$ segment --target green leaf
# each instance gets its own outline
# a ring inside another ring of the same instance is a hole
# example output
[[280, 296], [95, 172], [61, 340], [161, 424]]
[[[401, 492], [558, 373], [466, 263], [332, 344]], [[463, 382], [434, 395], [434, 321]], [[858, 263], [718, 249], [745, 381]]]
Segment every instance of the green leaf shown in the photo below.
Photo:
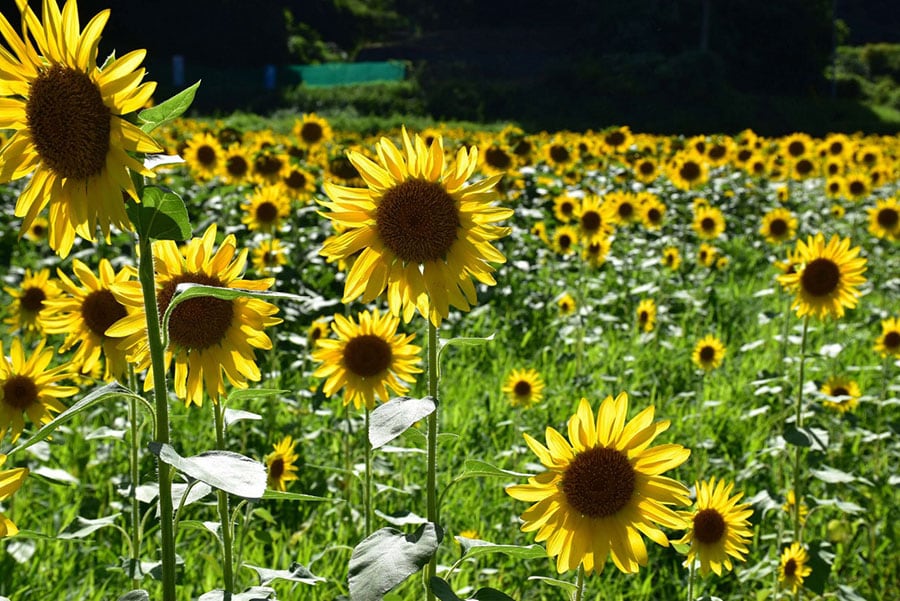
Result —
[[407, 534], [392, 528], [384, 528], [377, 531], [359, 543], [353, 550], [349, 564], [349, 589], [351, 601], [381, 601], [386, 594], [424, 566], [436, 552], [439, 544], [439, 534], [434, 524], [430, 523], [421, 526], [412, 534]]
[[794, 425], [789, 424], [785, 428], [783, 435], [786, 442], [793, 445], [808, 448], [816, 451], [827, 452], [829, 441], [828, 432], [822, 429], [806, 427], [797, 429]]
[[185, 458], [180, 456], [170, 445], [151, 442], [148, 447], [162, 461], [172, 466], [182, 473], [228, 493], [243, 498], [256, 500], [262, 498], [266, 490], [267, 476], [265, 465], [248, 457], [228, 451], [212, 451]]
[[819, 595], [823, 595], [825, 590], [826, 582], [830, 574], [835, 555], [831, 550], [830, 543], [816, 541], [808, 544], [809, 565], [812, 570], [811, 574], [804, 579], [803, 586]]
[[270, 500], [291, 500], [300, 501], [323, 502], [342, 502], [342, 499], [335, 499], [300, 493], [288, 492], [266, 489], [261, 499]]
[[459, 536], [454, 537], [460, 544], [463, 550], [463, 555], [468, 558], [473, 558], [493, 553], [501, 553], [516, 558], [523, 559], [546, 558], [547, 554], [546, 550], [542, 545], [534, 544], [526, 546], [499, 544], [490, 543], [490, 542], [478, 539], [470, 539]]
[[[276, 598], [276, 591], [270, 587], [260, 586], [254, 586], [241, 593], [233, 594], [227, 597], [231, 601], [274, 601]], [[198, 598], [198, 601], [224, 601], [226, 598], [225, 592], [221, 589], [218, 589], [205, 593]]]
[[126, 213], [140, 236], [147, 239], [181, 241], [188, 240], [192, 234], [192, 230], [185, 205], [180, 196], [173, 192], [156, 186], [146, 186], [140, 204], [128, 199], [126, 203]]
[[141, 589], [137, 589], [124, 594], [117, 599], [117, 601], [150, 601], [149, 593], [145, 590]]
[[849, 483], [854, 482], [857, 478], [853, 475], [824, 465], [822, 469], [810, 468], [811, 475], [827, 483]]
[[395, 439], [417, 422], [433, 413], [437, 407], [433, 397], [428, 396], [423, 398], [400, 397], [392, 399], [388, 402], [378, 406], [370, 413], [370, 425], [368, 434], [369, 442], [374, 450]]
[[76, 518], [77, 523], [82, 527], [74, 532], [60, 533], [56, 538], [66, 540], [86, 538], [85, 537], [102, 528], [114, 526], [116, 518], [122, 515], [118, 513], [110, 516], [94, 519], [90, 519], [79, 517]]
[[106, 400], [127, 398], [139, 400], [146, 406], [152, 415], [154, 415], [154, 408], [148, 401], [140, 396], [115, 381], [100, 388], [96, 389], [44, 425], [28, 439], [7, 453], [7, 455], [12, 455], [35, 444], [51, 435], [53, 431], [76, 416], [86, 411], [95, 405]]
[[196, 83], [163, 102], [153, 107], [141, 111], [138, 115], [138, 119], [144, 123], [140, 127], [144, 132], [148, 133], [180, 116], [189, 108], [193, 101], [197, 90], [201, 82], [197, 81]]
[[474, 477], [498, 477], [507, 478], [511, 477], [516, 478], [529, 477], [534, 475], [502, 469], [483, 461], [470, 459], [465, 462], [463, 471], [456, 479], [462, 479]]
[[495, 335], [493, 333], [486, 337], [457, 337], [439, 341], [438, 362], [440, 364], [444, 350], [450, 346], [480, 346], [485, 344], [494, 340]]
[[250, 389], [234, 389], [227, 395], [226, 404], [230, 404], [233, 402], [249, 400], [255, 400], [260, 398], [282, 394], [286, 394], [290, 392], [289, 390], [281, 389], [272, 389], [252, 388]]
[[528, 580], [536, 580], [566, 590], [568, 595], [573, 595], [577, 588], [574, 583], [553, 578], [538, 576], [529, 576]]
[[261, 585], [265, 586], [276, 580], [286, 580], [305, 584], [314, 585], [320, 582], [324, 582], [326, 579], [314, 575], [305, 567], [299, 563], [293, 562], [288, 570], [275, 570], [259, 567], [245, 563], [243, 566], [256, 571], [259, 576]]

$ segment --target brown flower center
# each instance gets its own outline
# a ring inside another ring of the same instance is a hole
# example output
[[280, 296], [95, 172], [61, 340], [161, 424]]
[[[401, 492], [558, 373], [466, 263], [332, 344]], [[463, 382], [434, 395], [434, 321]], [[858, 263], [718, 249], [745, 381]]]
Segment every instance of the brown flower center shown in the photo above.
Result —
[[795, 170], [797, 174], [801, 176], [805, 176], [811, 173], [814, 169], [814, 165], [809, 159], [803, 158], [798, 161], [795, 166]]
[[562, 234], [558, 237], [557, 241], [559, 248], [563, 250], [566, 250], [571, 247], [572, 243], [571, 237], [567, 234]]
[[655, 206], [647, 210], [647, 217], [648, 221], [652, 224], [659, 224], [662, 220], [662, 212], [658, 209]]
[[627, 457], [621, 452], [613, 448], [595, 447], [576, 455], [563, 474], [561, 486], [567, 501], [575, 510], [590, 518], [601, 518], [614, 515], [625, 507], [634, 496], [636, 481], [635, 472]]
[[404, 262], [417, 264], [445, 259], [458, 236], [457, 231], [460, 225], [459, 214], [456, 201], [441, 184], [419, 179], [408, 179], [394, 186], [385, 192], [377, 209], [375, 217], [377, 231], [383, 243], [390, 251]]
[[531, 143], [526, 140], [520, 140], [513, 148], [513, 153], [519, 156], [526, 156], [531, 153], [532, 149]]
[[789, 558], [785, 563], [783, 568], [784, 574], [786, 578], [793, 578], [796, 572], [797, 568], [797, 561], [793, 558]]
[[600, 215], [595, 211], [586, 211], [581, 215], [580, 220], [582, 229], [587, 232], [595, 232], [599, 230], [602, 223]]
[[711, 146], [708, 152], [709, 159], [717, 160], [723, 158], [727, 152], [727, 148], [723, 145], [719, 144], [715, 144]]
[[644, 310], [642, 310], [639, 314], [639, 323], [643, 325], [647, 323], [649, 319], [649, 315], [648, 311]]
[[19, 300], [21, 309], [33, 313], [38, 313], [44, 308], [44, 302], [47, 298], [44, 290], [38, 287], [30, 287], [23, 290]]
[[302, 173], [296, 170], [292, 170], [286, 178], [284, 178], [285, 185], [292, 190], [302, 190], [307, 185], [307, 177]]
[[485, 153], [485, 162], [492, 167], [499, 170], [505, 170], [509, 169], [512, 163], [511, 157], [502, 149], [495, 147], [490, 147]]
[[[201, 296], [182, 301], [173, 310], [169, 319], [169, 336], [172, 344], [191, 350], [202, 350], [222, 342], [233, 320], [235, 311], [233, 301], [206, 296]], [[157, 294], [157, 301], [161, 318], [170, 305], [178, 285], [184, 283], [193, 283], [207, 286], [224, 287], [218, 278], [204, 274], [182, 274], [167, 282]]]
[[703, 346], [700, 350], [699, 355], [701, 362], [705, 363], [709, 363], [713, 361], [715, 357], [715, 348], [711, 346]]
[[701, 228], [704, 232], [709, 233], [713, 232], [716, 227], [716, 221], [712, 218], [706, 217], [701, 220]]
[[117, 321], [127, 316], [127, 312], [124, 306], [116, 300], [112, 293], [107, 288], [91, 292], [84, 300], [81, 307], [81, 315], [89, 329], [98, 336], [104, 337], [107, 329]]
[[805, 152], [806, 148], [804, 143], [796, 140], [790, 143], [787, 148], [789, 154], [793, 157], [797, 157], [802, 156]]
[[847, 389], [839, 386], [831, 390], [831, 395], [835, 397], [846, 396], [850, 396]]
[[900, 220], [900, 215], [896, 209], [885, 207], [880, 210], [877, 214], [877, 223], [883, 228], [887, 230], [892, 230], [897, 227], [898, 223]]
[[860, 196], [866, 192], [866, 186], [863, 182], [856, 180], [851, 181], [848, 187], [849, 192], [854, 196]]
[[687, 182], [691, 183], [699, 179], [702, 173], [699, 165], [693, 161], [685, 161], [679, 169], [679, 175]]
[[633, 216], [634, 212], [634, 208], [632, 204], [628, 202], [623, 202], [618, 205], [617, 210], [619, 217], [625, 220], [629, 219]]
[[358, 171], [348, 158], [342, 156], [334, 159], [329, 164], [329, 169], [332, 174], [341, 179], [346, 180], [352, 180], [361, 177]]
[[556, 163], [565, 163], [569, 161], [570, 157], [570, 153], [565, 147], [561, 145], [556, 144], [551, 146], [549, 151], [549, 155], [552, 161]]
[[276, 481], [280, 479], [284, 472], [284, 458], [279, 457], [272, 460], [269, 466], [269, 478]]
[[695, 539], [704, 544], [711, 544], [720, 541], [726, 530], [726, 524], [721, 514], [716, 510], [711, 508], [707, 508], [696, 513], [693, 519], [694, 532], [693, 535]]
[[278, 157], [267, 154], [262, 154], [254, 160], [254, 168], [256, 172], [264, 176], [267, 176], [276, 174], [281, 170], [283, 163]]
[[324, 135], [324, 131], [321, 125], [315, 122], [306, 122], [301, 126], [300, 133], [301, 139], [307, 144], [314, 144], [320, 141]]
[[568, 201], [564, 201], [559, 205], [560, 213], [566, 216], [571, 216], [574, 212], [574, 204]]
[[788, 231], [788, 225], [782, 218], [777, 218], [772, 220], [769, 226], [769, 230], [772, 237], [776, 238], [780, 238], [786, 235]]
[[88, 75], [77, 70], [59, 65], [40, 70], [38, 75], [31, 83], [26, 108], [26, 119], [33, 143], [42, 162], [60, 177], [75, 180], [84, 180], [102, 173], [110, 147], [111, 111], [104, 103], [99, 88]]
[[526, 397], [530, 395], [532, 391], [532, 387], [530, 383], [524, 380], [518, 380], [513, 387], [513, 391], [516, 396], [521, 397]]
[[214, 166], [217, 161], [217, 155], [215, 149], [208, 145], [201, 145], [196, 150], [196, 155], [198, 162], [204, 166], [209, 167]]
[[619, 131], [615, 131], [606, 135], [605, 142], [611, 147], [615, 148], [621, 145], [625, 142], [626, 138], [623, 132]]
[[226, 161], [226, 169], [231, 176], [238, 178], [243, 177], [249, 171], [249, 165], [244, 157], [235, 155], [236, 156], [230, 156]]
[[3, 400], [7, 405], [19, 411], [25, 410], [38, 401], [38, 390], [36, 385], [30, 377], [23, 375], [13, 375], [6, 380], [2, 387], [4, 397]]
[[256, 220], [260, 223], [266, 225], [272, 225], [277, 219], [279, 214], [278, 209], [272, 202], [264, 201], [257, 206], [255, 213]]
[[656, 165], [651, 161], [642, 161], [638, 167], [640, 174], [644, 176], [649, 176], [654, 174], [656, 170]]
[[392, 352], [390, 344], [379, 336], [368, 334], [352, 338], [346, 344], [343, 355], [343, 361], [346, 368], [355, 375], [365, 378], [378, 375], [390, 367], [392, 359]]
[[840, 271], [838, 267], [832, 260], [824, 258], [817, 258], [806, 265], [800, 278], [802, 287], [808, 294], [818, 297], [826, 296], [834, 292], [837, 288], [840, 282]]

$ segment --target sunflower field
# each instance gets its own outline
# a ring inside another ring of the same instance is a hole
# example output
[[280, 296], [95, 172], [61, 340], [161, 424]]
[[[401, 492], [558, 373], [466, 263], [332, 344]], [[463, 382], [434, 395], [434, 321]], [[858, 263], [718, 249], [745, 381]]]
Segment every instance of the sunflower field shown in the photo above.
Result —
[[155, 99], [138, 50], [98, 63], [97, 42], [110, 14], [104, 10], [81, 26], [75, 1], [46, 1], [40, 15], [23, 5], [21, 29], [0, 15], [0, 193], [7, 208], [0, 217], [0, 256], [4, 260], [0, 346], [0, 600], [436, 600], [517, 601], [611, 599], [871, 600], [900, 598], [897, 512], [900, 406], [900, 137], [860, 134], [760, 136], [752, 132], [684, 136], [634, 132], [625, 125], [594, 131], [526, 132], [514, 124], [399, 124], [374, 133], [334, 125], [326, 115], [306, 111], [281, 119], [187, 117], [202, 81], [167, 100]]

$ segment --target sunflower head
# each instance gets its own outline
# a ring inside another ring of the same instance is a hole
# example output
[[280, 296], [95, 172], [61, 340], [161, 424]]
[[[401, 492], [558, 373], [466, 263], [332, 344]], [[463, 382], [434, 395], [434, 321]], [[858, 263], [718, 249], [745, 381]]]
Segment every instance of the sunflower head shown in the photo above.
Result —
[[821, 389], [822, 393], [825, 397], [823, 404], [826, 408], [839, 413], [844, 413], [852, 411], [858, 406], [861, 394], [861, 390], [857, 381], [847, 377], [839, 376], [832, 376], [826, 380]]
[[647, 551], [639, 532], [666, 547], [669, 542], [659, 526], [678, 527], [683, 521], [668, 505], [684, 505], [688, 503], [687, 489], [680, 483], [661, 474], [685, 462], [691, 452], [677, 443], [649, 447], [657, 435], [668, 428], [669, 421], [653, 421], [654, 407], [647, 407], [631, 420], [627, 421], [628, 397], [624, 392], [614, 399], [610, 395], [600, 404], [596, 416], [587, 400], [583, 398], [568, 424], [568, 440], [551, 426], [546, 429], [546, 446], [525, 433], [526, 442], [546, 470], [528, 479], [528, 484], [510, 486], [505, 490], [513, 498], [534, 503], [523, 515], [522, 531], [536, 531], [536, 542], [546, 542], [548, 555], [557, 558], [557, 570], [561, 573], [582, 565], [588, 573], [601, 571], [608, 556], [621, 572], [632, 573], [647, 563]]
[[808, 565], [809, 557], [806, 551], [799, 542], [794, 542], [783, 550], [779, 564], [778, 573], [780, 583], [786, 588], [790, 588], [792, 592], [796, 592], [802, 588], [804, 579], [812, 573], [812, 568]]
[[300, 456], [294, 450], [298, 441], [293, 441], [291, 436], [287, 436], [277, 443], [273, 445], [273, 452], [266, 457], [267, 475], [267, 484], [270, 489], [285, 491], [287, 482], [299, 479], [296, 473], [298, 469], [295, 463]]
[[712, 371], [720, 366], [726, 353], [726, 348], [722, 342], [714, 335], [707, 335], [696, 343], [692, 355], [692, 361], [697, 367], [706, 371]]
[[536, 404], [542, 400], [544, 384], [539, 372], [534, 369], [513, 369], [507, 377], [501, 391], [506, 394], [510, 402], [514, 406], [521, 406], [527, 408]]
[[874, 349], [884, 357], [900, 357], [900, 318], [894, 317], [885, 320], [881, 322], [882, 332], [876, 341]]

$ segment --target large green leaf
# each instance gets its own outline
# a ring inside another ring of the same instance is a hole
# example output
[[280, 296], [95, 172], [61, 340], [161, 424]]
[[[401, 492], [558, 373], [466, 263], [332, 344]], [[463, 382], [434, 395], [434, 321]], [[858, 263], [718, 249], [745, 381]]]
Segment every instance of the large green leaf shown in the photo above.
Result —
[[[276, 591], [270, 587], [262, 586], [254, 586], [241, 593], [232, 594], [227, 598], [231, 601], [274, 601], [276, 598]], [[222, 589], [218, 589], [205, 593], [198, 598], [198, 601], [225, 601], [226, 597], [225, 593]]]
[[141, 111], [138, 115], [138, 119], [143, 122], [141, 129], [148, 133], [180, 116], [189, 108], [193, 101], [197, 90], [201, 82], [197, 81], [196, 83], [157, 105]]
[[475, 592], [473, 596], [465, 600], [462, 599], [455, 594], [449, 584], [444, 580], [438, 577], [432, 577], [430, 580], [431, 589], [440, 601], [514, 601], [514, 599], [498, 590], [491, 588], [482, 588]]
[[116, 601], [150, 601], [149, 593], [145, 590], [141, 589], [137, 589], [128, 592], [119, 597]]
[[98, 403], [112, 399], [119, 400], [129, 398], [141, 401], [151, 414], [154, 415], [154, 406], [141, 396], [136, 394], [129, 389], [116, 382], [113, 382], [94, 390], [70, 407], [45, 424], [29, 438], [5, 454], [12, 455], [35, 444], [51, 435], [56, 429], [76, 416], [86, 411]]
[[433, 523], [422, 524], [413, 534], [407, 534], [392, 528], [384, 528], [377, 531], [359, 543], [353, 550], [349, 564], [349, 588], [351, 601], [381, 601], [384, 595], [418, 571], [427, 563], [437, 550], [439, 543], [439, 534]]
[[322, 497], [301, 493], [279, 491], [267, 489], [263, 495], [262, 498], [266, 500], [290, 500], [299, 501], [322, 502], [333, 502], [337, 503], [343, 501], [343, 499]]
[[306, 567], [294, 561], [288, 570], [274, 570], [260, 567], [244, 563], [243, 566], [256, 571], [260, 579], [260, 585], [265, 586], [276, 580], [284, 580], [312, 585], [325, 581], [325, 579], [315, 575]]
[[255, 500], [261, 499], [266, 491], [267, 475], [265, 465], [248, 457], [228, 451], [212, 451], [185, 458], [180, 456], [170, 445], [150, 442], [149, 449], [165, 463], [172, 466], [182, 473], [235, 496]]
[[436, 410], [435, 398], [429, 396], [422, 398], [400, 397], [392, 399], [388, 402], [377, 407], [370, 413], [370, 424], [368, 436], [372, 448], [378, 448], [393, 440], [419, 421], [428, 416]]
[[457, 536], [454, 538], [460, 543], [465, 557], [472, 558], [493, 553], [501, 553], [519, 559], [547, 558], [547, 554], [546, 550], [542, 545], [534, 544], [525, 546], [502, 544], [496, 544], [486, 541], [478, 539], [470, 539], [465, 537]]
[[143, 192], [140, 204], [128, 199], [126, 203], [126, 213], [141, 238], [160, 240], [185, 241], [192, 236], [192, 230], [185, 205], [180, 196], [173, 192], [156, 186], [146, 186]]

